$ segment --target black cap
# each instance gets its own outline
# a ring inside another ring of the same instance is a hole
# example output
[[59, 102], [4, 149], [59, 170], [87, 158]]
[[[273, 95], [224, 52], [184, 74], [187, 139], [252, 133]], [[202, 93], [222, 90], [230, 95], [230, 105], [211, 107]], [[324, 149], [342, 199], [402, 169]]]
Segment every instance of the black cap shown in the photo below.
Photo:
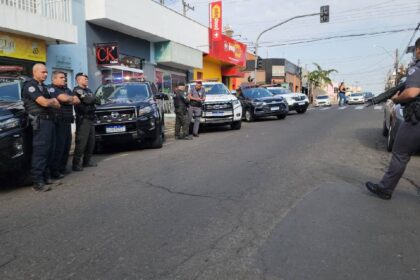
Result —
[[84, 76], [84, 77], [88, 78], [88, 75], [86, 73], [80, 72], [78, 73], [77, 73], [75, 77], [76, 79], [80, 76]]
[[178, 81], [177, 86], [185, 86], [185, 83], [183, 82], [179, 82]]

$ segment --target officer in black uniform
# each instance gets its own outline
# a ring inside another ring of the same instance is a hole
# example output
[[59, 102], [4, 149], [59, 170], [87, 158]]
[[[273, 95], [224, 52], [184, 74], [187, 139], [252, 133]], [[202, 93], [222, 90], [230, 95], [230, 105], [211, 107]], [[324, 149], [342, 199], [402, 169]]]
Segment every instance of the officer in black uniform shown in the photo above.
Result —
[[97, 102], [97, 99], [93, 92], [88, 87], [88, 76], [84, 73], [76, 73], [76, 81], [78, 85], [73, 89], [73, 94], [78, 97], [81, 102], [75, 106], [76, 118], [76, 134], [75, 149], [73, 159], [73, 165], [72, 167], [73, 171], [82, 171], [84, 167], [94, 167], [98, 165], [92, 160], [92, 155], [94, 150], [95, 140], [95, 133], [94, 122], [95, 116], [94, 114]]
[[[189, 134], [188, 106], [189, 102], [187, 100], [187, 94], [185, 90], [185, 83], [181, 82], [177, 84], [177, 89], [175, 90], [174, 103], [176, 117], [175, 124], [175, 137], [178, 141], [178, 139], [191, 140], [193, 139]], [[180, 132], [182, 128], [182, 133]]]
[[56, 143], [52, 163], [50, 169], [52, 178], [56, 179], [60, 179], [64, 177], [64, 174], [69, 173], [66, 169], [72, 140], [71, 124], [74, 122], [73, 109], [73, 105], [77, 105], [81, 102], [66, 85], [66, 80], [65, 73], [60, 71], [54, 71], [52, 74], [52, 83], [49, 89], [50, 94], [60, 102], [61, 108], [56, 111]]
[[57, 99], [53, 98], [44, 84], [48, 74], [47, 69], [44, 64], [35, 64], [33, 67], [33, 79], [24, 83], [22, 90], [22, 97], [25, 107], [30, 119], [33, 132], [33, 147], [31, 172], [34, 184], [33, 189], [36, 191], [47, 191], [51, 188], [45, 184], [52, 184], [51, 177], [49, 168], [55, 143], [55, 118], [54, 109], [59, 109], [60, 105]]
[[392, 97], [393, 103], [401, 103], [405, 104], [404, 118], [405, 120], [398, 129], [393, 148], [391, 163], [379, 184], [375, 184], [371, 182], [367, 182], [366, 185], [367, 189], [382, 199], [391, 199], [392, 194], [404, 172], [407, 164], [414, 153], [420, 150], [420, 64], [420, 37], [415, 44], [415, 48], [416, 62], [407, 72], [406, 86], [404, 90], [401, 94]]

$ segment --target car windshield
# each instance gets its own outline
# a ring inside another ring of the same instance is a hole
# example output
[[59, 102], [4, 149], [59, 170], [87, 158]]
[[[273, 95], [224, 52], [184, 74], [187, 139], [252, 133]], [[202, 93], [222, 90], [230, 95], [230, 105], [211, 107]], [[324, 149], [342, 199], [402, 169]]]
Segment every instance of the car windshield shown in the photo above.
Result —
[[267, 89], [273, 94], [275, 95], [279, 95], [291, 93], [292, 92], [288, 89], [282, 88], [271, 88]]
[[363, 94], [365, 95], [363, 96], [368, 97], [373, 97], [373, 93], [369, 92], [367, 92]]
[[[229, 90], [228, 90], [224, 84], [220, 83], [213, 84], [209, 84], [203, 83], [202, 87], [204, 88], [206, 95], [215, 95], [226, 94], [230, 94]], [[190, 87], [195, 87], [195, 84], [191, 84]]]
[[101, 99], [101, 104], [110, 103], [129, 103], [142, 101], [151, 97], [152, 96], [147, 85], [145, 84], [110, 84], [104, 85], [99, 87], [95, 94]]
[[15, 102], [20, 100], [21, 84], [22, 83], [18, 80], [11, 79], [9, 80], [5, 80], [0, 78], [0, 100], [5, 101], [11, 101]]
[[354, 93], [350, 95], [353, 97], [360, 97], [364, 95], [361, 93]]
[[329, 97], [325, 95], [323, 96], [318, 96], [317, 99], [328, 99]]
[[272, 97], [273, 95], [271, 92], [264, 88], [248, 88], [250, 89], [245, 89], [244, 92], [243, 91], [245, 97], [252, 99], [256, 99], [268, 97]]

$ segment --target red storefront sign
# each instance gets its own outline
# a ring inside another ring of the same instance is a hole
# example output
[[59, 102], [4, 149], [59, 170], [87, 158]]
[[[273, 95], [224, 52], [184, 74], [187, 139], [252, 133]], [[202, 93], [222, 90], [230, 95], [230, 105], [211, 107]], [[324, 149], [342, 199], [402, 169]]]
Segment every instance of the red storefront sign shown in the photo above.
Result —
[[247, 46], [227, 36], [223, 35], [222, 36], [220, 41], [211, 41], [211, 45], [209, 55], [221, 61], [243, 67], [246, 66], [246, 56]]
[[236, 66], [231, 66], [233, 67], [228, 67], [222, 68], [222, 76], [231, 77], [239, 77], [243, 78], [244, 77], [244, 73], [242, 72], [241, 71], [240, 67]]
[[98, 65], [114, 65], [119, 64], [119, 57], [118, 44], [113, 43], [115, 44], [97, 44], [96, 47], [96, 60]]
[[222, 1], [215, 1], [217, 2], [212, 2], [210, 5], [210, 17], [211, 41], [220, 41], [222, 38]]

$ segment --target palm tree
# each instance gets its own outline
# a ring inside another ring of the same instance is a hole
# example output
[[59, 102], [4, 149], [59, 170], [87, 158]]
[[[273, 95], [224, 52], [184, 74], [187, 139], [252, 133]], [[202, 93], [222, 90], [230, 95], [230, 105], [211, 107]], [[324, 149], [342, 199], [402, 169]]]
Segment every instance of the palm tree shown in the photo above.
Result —
[[308, 73], [307, 78], [309, 82], [310, 86], [310, 98], [312, 102], [313, 97], [313, 93], [314, 89], [319, 88], [323, 88], [328, 84], [332, 85], [332, 81], [329, 76], [333, 73], [338, 71], [334, 69], [324, 70], [323, 70], [319, 64], [315, 63], [313, 63], [316, 67], [317, 69]]

